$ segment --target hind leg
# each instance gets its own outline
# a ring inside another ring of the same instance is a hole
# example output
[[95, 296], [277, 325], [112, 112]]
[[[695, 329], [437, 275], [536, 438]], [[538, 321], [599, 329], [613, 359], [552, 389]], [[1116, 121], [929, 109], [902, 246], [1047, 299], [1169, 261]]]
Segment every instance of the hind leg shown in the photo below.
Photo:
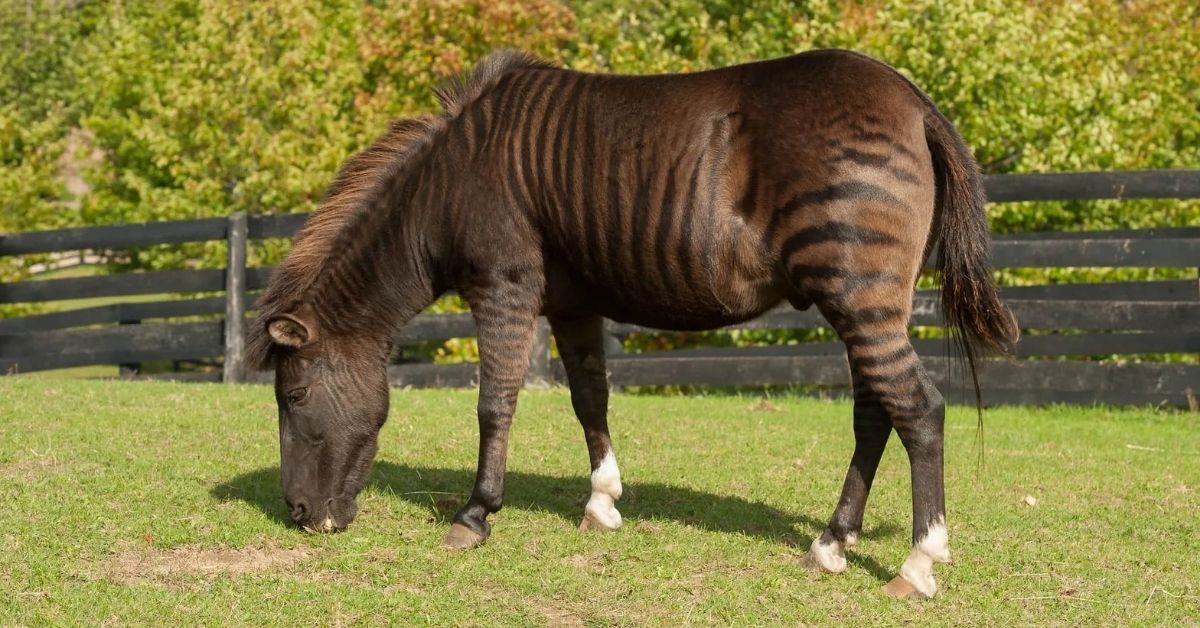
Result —
[[815, 568], [832, 573], [840, 573], [846, 569], [846, 561], [843, 554], [845, 548], [854, 546], [861, 531], [866, 503], [876, 471], [892, 429], [890, 421], [876, 400], [867, 392], [855, 394], [854, 421], [855, 448], [845, 480], [840, 498], [827, 527], [821, 536], [814, 540], [806, 557], [806, 563]]
[[[900, 325], [907, 322], [907, 313], [888, 331], [880, 330], [876, 324], [856, 325], [844, 318], [835, 323], [846, 342], [856, 393], [856, 424], [861, 412], [884, 416], [897, 433], [908, 454], [911, 474], [913, 519], [913, 546], [898, 575], [884, 588], [888, 594], [899, 597], [931, 597], [938, 591], [933, 573], [933, 564], [950, 562], [945, 519], [943, 464], [944, 404]], [[850, 524], [861, 524], [861, 509], [866, 493], [864, 489], [861, 497], [846, 508]], [[836, 510], [831, 526], [834, 539], [841, 524]], [[868, 451], [872, 457], [882, 453], [884, 440]], [[852, 496], [856, 496], [857, 480], [848, 479]], [[869, 488], [869, 478], [864, 477], [863, 488]], [[851, 477], [856, 473], [852, 462]], [[871, 469], [879, 462], [875, 457]]]
[[911, 474], [913, 510], [913, 546], [898, 575], [884, 588], [888, 594], [898, 597], [933, 597], [937, 590], [933, 572], [934, 563], [951, 563], [945, 519], [944, 475], [944, 402], [923, 367], [918, 363], [908, 382], [898, 385], [909, 390], [901, 398], [882, 396], [892, 408], [892, 422], [908, 454]]
[[607, 424], [608, 388], [603, 341], [603, 320], [599, 315], [575, 319], [550, 317], [550, 322], [568, 379], [574, 411], [583, 429], [591, 466], [591, 495], [586, 505], [580, 530], [616, 531], [622, 524], [622, 518], [614, 503], [622, 496], [621, 480]]
[[846, 344], [855, 395], [854, 421], [856, 445], [841, 497], [826, 530], [813, 544], [808, 557], [810, 563], [834, 573], [845, 569], [844, 548], [854, 543], [860, 530], [867, 497], [891, 429], [895, 429], [910, 458], [913, 506], [913, 547], [899, 574], [885, 589], [894, 596], [932, 597], [936, 592], [933, 563], [950, 561], [944, 517], [943, 457], [944, 402], [925, 371], [907, 336], [912, 284], [903, 277], [915, 277], [915, 271], [897, 273], [879, 268], [848, 271], [856, 264], [867, 266], [860, 260], [839, 260], [838, 266], [793, 266], [793, 282], [803, 294], [810, 296]]

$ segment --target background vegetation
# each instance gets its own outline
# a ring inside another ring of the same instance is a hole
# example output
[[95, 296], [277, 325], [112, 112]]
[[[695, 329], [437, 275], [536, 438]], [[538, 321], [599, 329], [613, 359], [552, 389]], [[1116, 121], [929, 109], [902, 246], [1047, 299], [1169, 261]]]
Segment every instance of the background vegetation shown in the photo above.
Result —
[[[856, 48], [894, 64], [930, 93], [968, 139], [988, 173], [1200, 166], [1200, 8], [1177, 0], [1038, 2], [1019, 0], [789, 2], [778, 0], [402, 0], [261, 1], [0, 0], [0, 169], [0, 230], [15, 231], [78, 225], [225, 215], [231, 212], [312, 211], [340, 162], [380, 133], [389, 119], [433, 109], [432, 86], [499, 46], [522, 47], [567, 66], [584, 70], [644, 73], [693, 70], [832, 46]], [[1195, 204], [1161, 203], [1134, 210], [1111, 204], [998, 206], [992, 222], [999, 231], [1183, 224], [1199, 218]], [[181, 258], [164, 254], [138, 256], [132, 264], [151, 267], [181, 264]]]
[[[0, 0], [0, 219], [0, 233], [80, 225], [227, 215], [232, 212], [306, 212], [314, 209], [340, 163], [384, 130], [389, 119], [434, 109], [431, 87], [447, 75], [466, 70], [491, 49], [507, 46], [524, 48], [574, 69], [633, 73], [688, 71], [832, 46], [862, 50], [896, 66], [923, 87], [959, 127], [988, 173], [1200, 167], [1200, 7], [1180, 0], [1092, 0], [1033, 2], [1026, 0], [340, 0], [267, 0], [251, 3], [234, 0]], [[991, 208], [993, 229], [1000, 232], [1187, 225], [1200, 223], [1200, 202], [998, 204]], [[105, 258], [113, 268], [142, 269], [221, 265], [222, 243], [144, 249]], [[287, 242], [268, 242], [253, 251], [254, 263], [273, 264], [286, 250]], [[25, 275], [32, 260], [0, 260], [0, 280]], [[1053, 279], [1044, 271], [1008, 273], [1016, 281]]]

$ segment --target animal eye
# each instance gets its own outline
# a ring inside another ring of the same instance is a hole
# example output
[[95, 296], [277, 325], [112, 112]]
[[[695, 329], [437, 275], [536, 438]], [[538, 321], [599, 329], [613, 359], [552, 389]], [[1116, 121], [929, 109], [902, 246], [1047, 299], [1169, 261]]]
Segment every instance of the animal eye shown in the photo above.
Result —
[[307, 397], [309, 389], [308, 387], [302, 387], [289, 391], [287, 394], [287, 399], [290, 404], [297, 404], [303, 401]]

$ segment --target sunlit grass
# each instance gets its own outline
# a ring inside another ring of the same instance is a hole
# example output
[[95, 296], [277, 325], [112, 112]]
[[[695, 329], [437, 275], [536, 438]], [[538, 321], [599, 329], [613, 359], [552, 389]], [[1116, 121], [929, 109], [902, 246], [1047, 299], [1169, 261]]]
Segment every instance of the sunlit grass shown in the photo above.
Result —
[[449, 516], [470, 491], [477, 444], [472, 391], [396, 391], [372, 481], [360, 499], [360, 518], [345, 534], [307, 537], [287, 524], [280, 493], [273, 399], [267, 387], [0, 378], [0, 552], [0, 624], [223, 624], [374, 623], [499, 624], [958, 624], [1179, 625], [1200, 616], [1200, 523], [1200, 450], [1197, 415], [1100, 408], [1000, 409], [987, 414], [985, 467], [977, 468], [975, 414], [968, 408], [952, 408], [947, 429], [947, 491], [954, 566], [939, 567], [940, 596], [924, 604], [886, 599], [879, 591], [909, 551], [909, 467], [894, 438], [882, 465], [860, 543], [844, 576], [819, 576], [803, 570], [798, 559], [835, 504], [852, 445], [849, 405], [801, 398], [703, 397], [614, 396], [610, 421], [625, 482], [624, 529], [612, 535], [583, 535], [575, 530], [588, 492], [587, 455], [565, 390], [524, 393], [513, 430], [506, 508], [492, 518], [495, 535], [478, 551], [451, 554], [437, 546]]

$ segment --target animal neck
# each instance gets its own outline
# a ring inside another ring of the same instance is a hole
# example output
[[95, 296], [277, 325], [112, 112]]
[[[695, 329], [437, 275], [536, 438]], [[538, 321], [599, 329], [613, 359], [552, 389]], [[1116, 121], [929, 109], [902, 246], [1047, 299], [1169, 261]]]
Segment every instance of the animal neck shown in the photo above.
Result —
[[317, 314], [322, 329], [334, 336], [351, 335], [392, 339], [401, 327], [431, 304], [441, 292], [440, 282], [434, 271], [438, 268], [435, 257], [436, 242], [429, 227], [431, 212], [423, 191], [427, 184], [421, 179], [427, 165], [419, 163], [402, 169], [380, 183], [379, 194], [364, 206], [338, 237], [328, 254], [328, 261], [318, 272], [304, 299]]

